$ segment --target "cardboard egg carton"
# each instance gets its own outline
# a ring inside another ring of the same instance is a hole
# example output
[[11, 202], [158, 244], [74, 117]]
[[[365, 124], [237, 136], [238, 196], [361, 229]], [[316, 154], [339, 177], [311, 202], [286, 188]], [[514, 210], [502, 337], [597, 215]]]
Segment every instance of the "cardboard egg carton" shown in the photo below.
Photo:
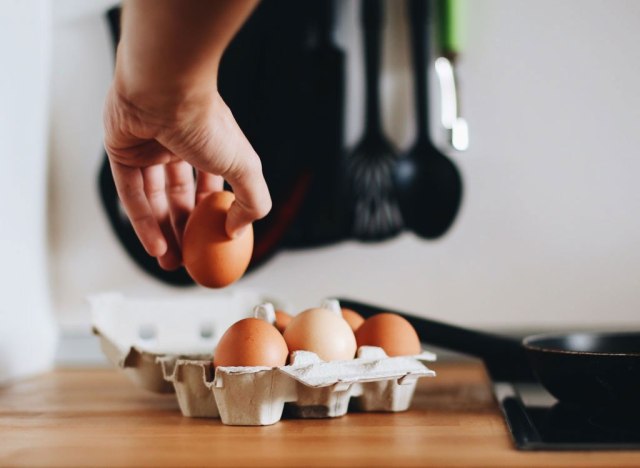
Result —
[[[416, 356], [388, 357], [381, 348], [365, 346], [358, 349], [356, 357], [352, 360], [324, 362], [313, 352], [299, 351], [292, 353], [290, 364], [278, 367], [219, 367], [213, 370], [211, 349], [215, 346], [207, 342], [209, 352], [191, 342], [191, 349], [183, 346], [171, 346], [165, 341], [159, 346], [140, 347], [140, 343], [124, 345], [133, 335], [114, 337], [120, 331], [132, 329], [140, 331], [140, 317], [132, 319], [130, 314], [147, 316], [138, 309], [148, 310], [149, 304], [130, 304], [120, 296], [103, 296], [93, 299], [94, 319], [94, 331], [100, 338], [103, 349], [112, 362], [125, 371], [132, 381], [142, 387], [155, 392], [175, 392], [182, 414], [188, 417], [219, 418], [226, 425], [269, 425], [278, 422], [286, 411], [289, 417], [308, 418], [340, 417], [346, 414], [352, 400], [355, 407], [363, 411], [381, 411], [394, 412], [408, 409], [419, 378], [436, 376], [424, 363], [436, 360], [436, 356], [426, 351]], [[274, 307], [270, 302], [255, 307], [253, 315], [273, 323], [275, 319]], [[172, 331], [173, 322], [177, 314], [174, 310], [170, 319], [163, 313], [153, 315], [158, 330]], [[224, 328], [217, 328], [216, 341], [232, 323], [248, 315], [243, 313], [244, 303], [232, 318], [224, 317], [230, 323]], [[324, 302], [322, 306], [339, 313], [339, 304], [335, 301]], [[191, 313], [186, 316], [201, 322], [200, 313]], [[193, 340], [195, 326], [182, 326], [181, 331], [189, 329]], [[173, 333], [171, 340], [182, 342]], [[211, 300], [207, 299], [207, 306], [211, 309]], [[189, 321], [182, 315], [181, 323]]]
[[418, 378], [434, 377], [435, 373], [424, 365], [423, 361], [435, 359], [431, 352], [416, 356], [388, 357], [380, 347], [360, 347], [355, 360], [324, 362], [314, 353], [299, 350], [292, 354], [292, 364], [280, 367], [218, 367], [213, 374], [210, 360], [178, 360], [174, 362], [162, 361], [167, 380], [173, 383], [182, 413], [190, 417], [220, 417], [223, 423], [229, 425], [269, 425], [280, 421], [287, 406], [289, 416], [303, 418], [341, 417], [347, 413], [351, 398], [361, 411], [403, 412], [409, 408]]

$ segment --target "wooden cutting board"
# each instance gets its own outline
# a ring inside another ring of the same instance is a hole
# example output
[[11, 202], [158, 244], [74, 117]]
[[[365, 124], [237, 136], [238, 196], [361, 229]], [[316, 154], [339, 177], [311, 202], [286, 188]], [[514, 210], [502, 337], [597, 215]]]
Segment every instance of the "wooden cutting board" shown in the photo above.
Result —
[[640, 466], [640, 452], [519, 452], [514, 449], [504, 422], [492, 395], [487, 377], [479, 364], [442, 363], [433, 365], [439, 377], [421, 380], [412, 407], [408, 412], [393, 414], [350, 414], [342, 418], [329, 420], [286, 420], [268, 427], [234, 427], [222, 425], [218, 420], [182, 418], [173, 396], [158, 396], [135, 388], [122, 374], [110, 369], [62, 370], [0, 389], [0, 466], [88, 466], [92, 465], [125, 466], [200, 466], [204, 465], [239, 466], [322, 466], [337, 465], [362, 466]]

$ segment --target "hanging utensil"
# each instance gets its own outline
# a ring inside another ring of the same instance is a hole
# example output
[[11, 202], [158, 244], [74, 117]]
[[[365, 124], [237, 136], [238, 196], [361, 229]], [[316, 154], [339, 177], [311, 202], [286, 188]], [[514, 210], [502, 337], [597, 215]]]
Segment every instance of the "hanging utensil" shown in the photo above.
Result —
[[417, 135], [416, 142], [400, 160], [394, 171], [397, 193], [405, 225], [423, 238], [433, 239], [442, 236], [452, 224], [459, 210], [462, 197], [462, 179], [455, 165], [432, 144], [429, 134], [428, 81], [429, 45], [429, 10], [427, 2], [423, 0], [409, 0], [409, 14], [413, 63], [414, 67], [415, 98], [417, 114]]
[[439, 0], [438, 4], [440, 43], [440, 55], [435, 62], [435, 68], [440, 87], [441, 123], [448, 133], [448, 141], [452, 148], [458, 151], [464, 151], [468, 149], [469, 143], [469, 131], [467, 121], [461, 115], [461, 111], [458, 75], [456, 71], [457, 61], [462, 44], [462, 33], [464, 17], [464, 0]]
[[393, 179], [393, 170], [398, 158], [396, 151], [384, 134], [381, 120], [379, 80], [380, 69], [381, 39], [383, 16], [383, 5], [381, 0], [362, 0], [361, 5], [361, 18], [364, 36], [366, 95], [365, 128], [363, 137], [346, 160], [346, 186], [350, 194], [351, 208], [352, 232], [355, 237], [364, 241], [377, 241], [389, 238], [399, 233], [402, 227], [402, 217], [396, 200]]

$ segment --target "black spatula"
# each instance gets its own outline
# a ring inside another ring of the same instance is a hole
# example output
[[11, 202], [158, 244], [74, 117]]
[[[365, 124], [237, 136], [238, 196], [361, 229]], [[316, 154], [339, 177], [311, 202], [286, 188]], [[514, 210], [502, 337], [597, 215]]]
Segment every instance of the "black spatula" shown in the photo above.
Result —
[[394, 171], [398, 198], [405, 225], [423, 238], [433, 239], [441, 236], [450, 228], [458, 213], [462, 198], [462, 180], [458, 170], [451, 160], [444, 155], [432, 144], [429, 134], [428, 81], [427, 69], [429, 61], [429, 11], [428, 2], [424, 0], [409, 0], [409, 13], [412, 53], [415, 77], [415, 97], [418, 119], [416, 142], [397, 164]]

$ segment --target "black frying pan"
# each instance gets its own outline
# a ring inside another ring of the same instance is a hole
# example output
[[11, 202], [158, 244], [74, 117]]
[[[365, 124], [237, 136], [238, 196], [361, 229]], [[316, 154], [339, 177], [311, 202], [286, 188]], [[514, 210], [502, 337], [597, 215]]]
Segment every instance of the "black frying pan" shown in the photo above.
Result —
[[538, 335], [526, 337], [523, 341], [477, 331], [470, 330], [351, 300], [339, 298], [341, 305], [359, 312], [365, 318], [381, 312], [394, 312], [406, 318], [415, 328], [422, 342], [474, 356], [482, 359], [494, 381], [521, 382], [538, 381], [563, 404], [591, 409], [613, 407], [636, 410], [640, 409], [640, 332], [624, 332], [616, 333], [594, 332]]

